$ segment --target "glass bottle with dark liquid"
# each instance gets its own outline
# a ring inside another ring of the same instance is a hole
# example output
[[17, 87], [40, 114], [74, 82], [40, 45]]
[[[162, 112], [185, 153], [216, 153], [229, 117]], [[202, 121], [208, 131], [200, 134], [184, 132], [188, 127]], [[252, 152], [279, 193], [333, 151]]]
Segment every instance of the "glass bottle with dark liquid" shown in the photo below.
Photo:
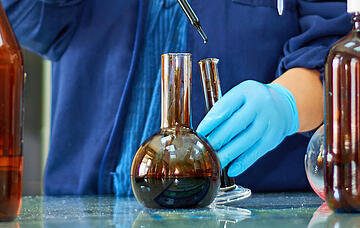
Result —
[[219, 161], [212, 148], [205, 139], [200, 136], [192, 129], [190, 100], [191, 92], [191, 54], [183, 53], [171, 53], [162, 55], [162, 79], [161, 86], [162, 90], [161, 99], [161, 129], [142, 144], [135, 155], [132, 165], [131, 172], [131, 178], [132, 188], [136, 199], [146, 207], [155, 208], [182, 208], [205, 207], [212, 203], [216, 196], [220, 185], [220, 166]]
[[[220, 81], [218, 70], [218, 65], [219, 59], [215, 58], [205, 58], [207, 59], [200, 60], [198, 64], [199, 64], [200, 71], [203, 90], [206, 112], [208, 112], [213, 106], [222, 96]], [[251, 194], [251, 190], [242, 187], [235, 184], [235, 179], [228, 176], [228, 166], [222, 169], [221, 178], [221, 183], [220, 190], [216, 198], [216, 204], [223, 204], [240, 200], [249, 197]]]
[[21, 204], [22, 182], [22, 166], [23, 162], [22, 155], [22, 105], [24, 77], [23, 68], [23, 60], [21, 50], [19, 45], [10, 25], [4, 10], [0, 1], [0, 221], [9, 221], [16, 218], [20, 210]]
[[333, 210], [339, 212], [360, 212], [360, 0], [348, 0], [348, 8], [349, 12], [354, 13], [352, 19], [354, 26], [352, 31], [344, 38], [335, 44], [329, 53], [326, 65], [325, 79], [324, 83], [325, 87], [325, 170], [325, 190], [327, 205]]

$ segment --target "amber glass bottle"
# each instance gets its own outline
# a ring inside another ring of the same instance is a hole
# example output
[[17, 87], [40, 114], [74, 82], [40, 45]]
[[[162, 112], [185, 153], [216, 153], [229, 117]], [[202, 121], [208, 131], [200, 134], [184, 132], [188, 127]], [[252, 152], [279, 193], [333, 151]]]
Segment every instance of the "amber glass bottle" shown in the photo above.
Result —
[[23, 66], [23, 60], [21, 50], [16, 38], [13, 32], [4, 10], [0, 1], [0, 221], [10, 221], [17, 217], [21, 206], [22, 178], [22, 110], [23, 88], [24, 79]]
[[132, 164], [131, 173], [131, 178], [132, 188], [135, 196], [138, 201], [147, 207], [154, 208], [181, 208], [204, 207], [212, 203], [216, 196], [220, 185], [220, 164], [216, 155], [205, 139], [200, 136], [192, 129], [190, 101], [191, 97], [191, 55], [186, 53], [172, 53], [162, 55], [162, 65], [161, 120], [161, 129], [142, 144], [135, 156]]
[[329, 53], [326, 65], [325, 79], [324, 83], [325, 87], [325, 186], [326, 201], [331, 209], [338, 212], [360, 212], [360, 12], [360, 0], [348, 0], [348, 9], [353, 15], [352, 19], [354, 26], [352, 31], [344, 38], [335, 44]]

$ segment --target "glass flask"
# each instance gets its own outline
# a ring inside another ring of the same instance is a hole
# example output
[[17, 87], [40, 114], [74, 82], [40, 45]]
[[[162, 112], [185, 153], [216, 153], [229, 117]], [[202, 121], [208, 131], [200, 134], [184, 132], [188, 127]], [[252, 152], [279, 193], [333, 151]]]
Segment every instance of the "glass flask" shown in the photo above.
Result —
[[[208, 112], [212, 107], [222, 96], [220, 81], [218, 70], [218, 64], [219, 60], [216, 58], [208, 58], [199, 61], [199, 65], [204, 96], [206, 112]], [[216, 204], [223, 204], [240, 200], [249, 197], [251, 194], [251, 190], [247, 189], [235, 184], [235, 179], [228, 176], [228, 167], [222, 168], [221, 177], [221, 183], [220, 190], [215, 200]]]
[[325, 188], [326, 200], [330, 209], [339, 212], [360, 212], [360, 144], [360, 12], [360, 5], [358, 0], [348, 0], [348, 6], [349, 12], [355, 12], [352, 17], [353, 25], [353, 29], [348, 35], [333, 46], [329, 53], [325, 68], [325, 140]]
[[161, 129], [142, 144], [134, 157], [131, 169], [131, 181], [134, 194], [137, 200], [145, 206], [151, 208], [182, 208], [205, 207], [212, 203], [216, 196], [220, 185], [220, 164], [218, 159], [211, 146], [207, 143], [206, 139], [200, 136], [192, 129], [191, 116], [191, 107], [190, 103], [191, 95], [191, 54], [185, 53], [169, 53], [162, 55], [161, 108]]
[[23, 64], [23, 60], [21, 50], [16, 38], [13, 32], [4, 10], [0, 1], [0, 221], [10, 221], [16, 218], [19, 213], [21, 205], [22, 183], [22, 170], [23, 166], [22, 149], [22, 115], [23, 85], [24, 81]]
[[311, 138], [307, 148], [307, 152], [305, 156], [305, 167], [306, 175], [311, 186], [315, 193], [321, 198], [325, 201], [324, 180], [324, 164], [325, 166], [324, 157], [324, 126], [322, 125], [314, 134]]

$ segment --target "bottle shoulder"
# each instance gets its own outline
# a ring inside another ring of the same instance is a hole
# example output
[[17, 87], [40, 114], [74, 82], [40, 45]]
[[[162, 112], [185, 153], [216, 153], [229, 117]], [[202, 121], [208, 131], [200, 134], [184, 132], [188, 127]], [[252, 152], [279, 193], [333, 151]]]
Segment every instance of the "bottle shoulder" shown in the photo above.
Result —
[[360, 32], [356, 31], [353, 31], [350, 33], [342, 39], [337, 42], [330, 50], [329, 53], [329, 57], [342, 56], [348, 56], [352, 58], [360, 58]]

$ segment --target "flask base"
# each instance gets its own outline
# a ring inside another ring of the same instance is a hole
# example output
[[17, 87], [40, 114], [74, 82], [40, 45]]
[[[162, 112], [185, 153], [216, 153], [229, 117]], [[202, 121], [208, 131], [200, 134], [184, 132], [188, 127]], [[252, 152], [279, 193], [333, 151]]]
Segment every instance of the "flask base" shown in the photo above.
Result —
[[225, 204], [242, 200], [247, 198], [251, 196], [251, 190], [243, 187], [239, 185], [234, 185], [235, 187], [232, 186], [224, 188], [220, 188], [220, 189], [215, 199], [214, 203], [218, 205], [222, 205]]

